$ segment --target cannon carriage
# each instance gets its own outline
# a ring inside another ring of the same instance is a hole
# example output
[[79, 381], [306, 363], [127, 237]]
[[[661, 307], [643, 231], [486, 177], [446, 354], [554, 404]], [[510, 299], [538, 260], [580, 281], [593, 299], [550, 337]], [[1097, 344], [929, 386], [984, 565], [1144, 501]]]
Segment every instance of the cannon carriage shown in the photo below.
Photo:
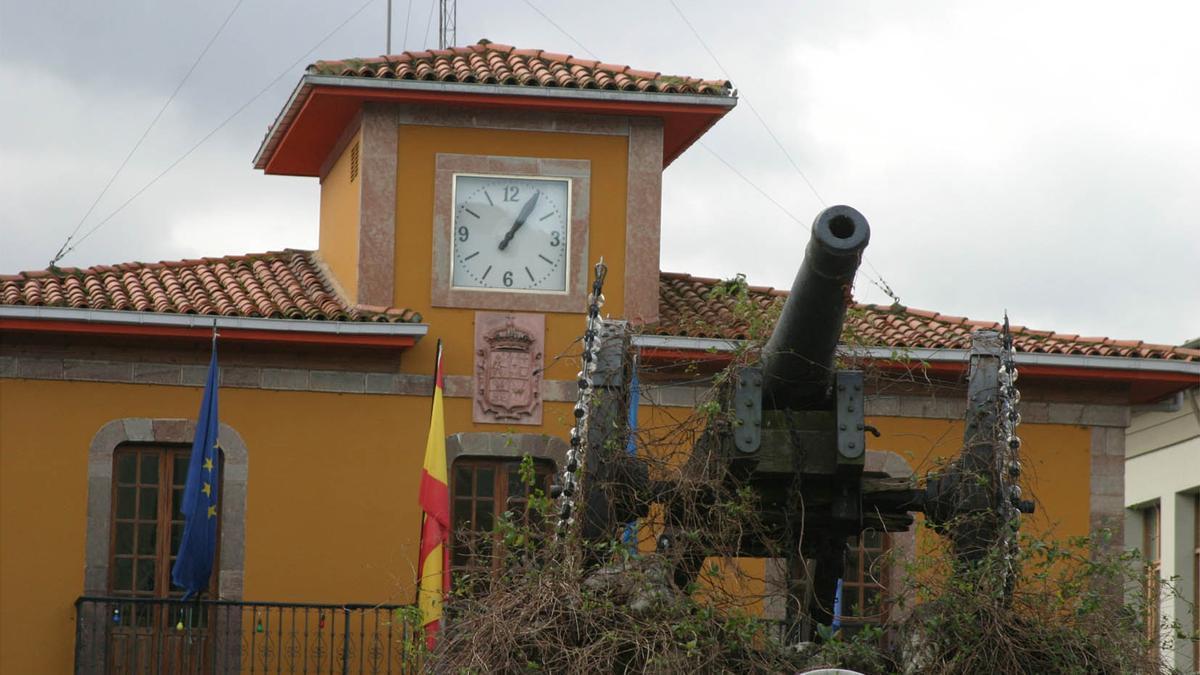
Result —
[[[830, 624], [846, 540], [868, 529], [902, 531], [912, 526], [914, 512], [927, 512], [932, 522], [951, 536], [964, 558], [1002, 537], [1019, 512], [1032, 508], [1010, 489], [1020, 472], [1003, 452], [1010, 441], [1012, 420], [1005, 393], [1011, 389], [1011, 356], [1005, 362], [999, 337], [987, 335], [971, 361], [971, 397], [963, 457], [921, 488], [907, 478], [867, 469], [866, 433], [880, 434], [864, 420], [866, 388], [863, 371], [839, 368], [835, 359], [851, 297], [850, 290], [870, 236], [870, 226], [861, 214], [849, 206], [833, 206], [817, 215], [803, 260], [774, 330], [754, 361], [731, 366], [716, 393], [722, 414], [711, 416], [675, 480], [652, 476], [645, 461], [626, 453], [632, 365], [629, 330], [620, 322], [597, 322], [594, 327], [594, 351], [585, 356], [588, 425], [571, 443], [587, 453], [581, 467], [569, 466], [558, 491], [566, 500], [563, 523], [578, 515], [581, 537], [599, 543], [617, 538], [627, 523], [647, 514], [651, 504], [660, 504], [665, 524], [655, 546], [673, 562], [672, 579], [682, 589], [696, 578], [709, 550], [686, 534], [715, 509], [714, 481], [728, 494], [747, 488], [755, 495], [757, 529], [743, 533], [726, 548], [746, 557], [782, 557], [787, 561], [787, 617], [794, 639], [807, 639], [813, 622]], [[973, 516], [974, 524], [964, 529], [957, 526], [963, 516]], [[578, 492], [571, 472], [582, 469]]]

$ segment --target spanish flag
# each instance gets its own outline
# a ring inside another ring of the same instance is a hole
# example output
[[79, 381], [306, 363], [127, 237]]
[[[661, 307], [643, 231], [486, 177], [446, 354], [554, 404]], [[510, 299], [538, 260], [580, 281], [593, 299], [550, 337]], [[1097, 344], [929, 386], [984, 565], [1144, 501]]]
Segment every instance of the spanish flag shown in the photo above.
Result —
[[419, 490], [419, 502], [423, 513], [418, 570], [418, 602], [422, 615], [428, 649], [433, 649], [441, 623], [444, 599], [450, 590], [449, 559], [450, 511], [446, 458], [443, 392], [442, 346], [439, 339], [437, 350], [431, 420]]

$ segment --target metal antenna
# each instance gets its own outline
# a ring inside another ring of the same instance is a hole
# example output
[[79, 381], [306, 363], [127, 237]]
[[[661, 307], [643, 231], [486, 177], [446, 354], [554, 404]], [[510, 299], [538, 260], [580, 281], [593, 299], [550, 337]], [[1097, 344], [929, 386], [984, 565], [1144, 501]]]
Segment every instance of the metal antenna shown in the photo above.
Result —
[[445, 49], [453, 46], [457, 43], [456, 36], [456, 0], [439, 0], [439, 49]]
[[387, 0], [386, 31], [386, 42], [385, 55], [391, 55], [392, 19], [392, 0]]

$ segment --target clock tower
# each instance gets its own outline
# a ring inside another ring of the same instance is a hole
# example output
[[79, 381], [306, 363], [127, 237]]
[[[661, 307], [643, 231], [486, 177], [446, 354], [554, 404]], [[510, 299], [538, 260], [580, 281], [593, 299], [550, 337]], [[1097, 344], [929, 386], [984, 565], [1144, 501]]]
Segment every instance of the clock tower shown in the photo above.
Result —
[[402, 372], [427, 373], [436, 338], [446, 345], [447, 395], [472, 396], [472, 424], [538, 425], [549, 419], [540, 402], [567, 401], [576, 364], [559, 360], [582, 331], [592, 264], [603, 256], [608, 268], [605, 312], [636, 325], [657, 321], [662, 171], [736, 104], [730, 83], [677, 77], [537, 50], [525, 50], [483, 41], [473, 46], [364, 59], [320, 61], [310, 66], [264, 139], [254, 165], [269, 174], [313, 176], [321, 181], [319, 255], [349, 302], [381, 308], [402, 307], [420, 313], [430, 336], [404, 357]]

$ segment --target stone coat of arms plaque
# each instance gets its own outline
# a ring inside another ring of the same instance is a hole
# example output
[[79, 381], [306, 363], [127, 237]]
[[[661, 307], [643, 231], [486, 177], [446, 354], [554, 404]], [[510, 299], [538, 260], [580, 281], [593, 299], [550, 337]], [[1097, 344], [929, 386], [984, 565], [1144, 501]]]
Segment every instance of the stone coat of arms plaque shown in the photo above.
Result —
[[474, 391], [473, 420], [478, 423], [491, 423], [541, 425], [543, 416], [541, 392], [544, 362], [543, 350], [545, 326], [545, 315], [492, 312], [476, 312], [475, 323], [475, 345], [476, 361]]

